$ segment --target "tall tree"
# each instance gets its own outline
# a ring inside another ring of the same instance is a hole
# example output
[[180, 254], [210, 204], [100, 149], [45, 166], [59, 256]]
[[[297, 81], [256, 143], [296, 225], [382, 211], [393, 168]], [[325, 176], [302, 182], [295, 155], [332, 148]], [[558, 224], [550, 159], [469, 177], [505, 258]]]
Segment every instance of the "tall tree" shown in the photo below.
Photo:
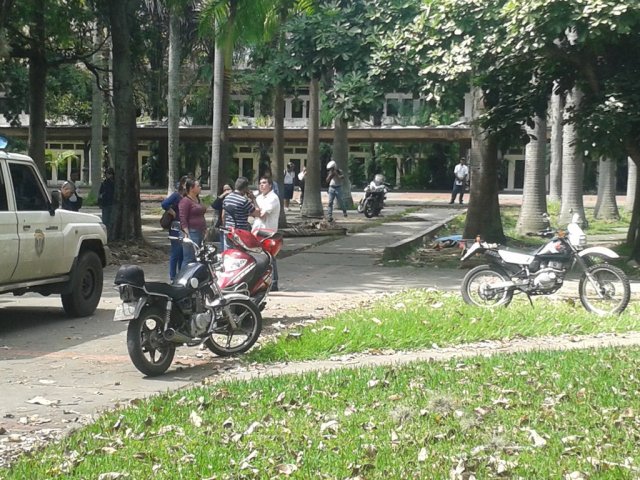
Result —
[[561, 202], [562, 168], [562, 130], [563, 108], [563, 98], [560, 94], [553, 92], [550, 103], [550, 117], [551, 128], [550, 151], [549, 188], [549, 200], [552, 202]]
[[567, 96], [564, 114], [563, 141], [562, 149], [563, 153], [562, 162], [563, 167], [562, 184], [562, 200], [559, 221], [562, 226], [570, 222], [574, 213], [579, 215], [581, 225], [586, 226], [587, 222], [584, 209], [583, 198], [584, 156], [580, 147], [577, 129], [572, 117], [573, 113], [579, 109], [583, 95], [579, 88], [575, 87]]
[[545, 178], [546, 142], [547, 130], [545, 117], [535, 117], [533, 126], [525, 125], [529, 140], [525, 148], [525, 163], [524, 184], [522, 204], [516, 228], [520, 234], [539, 231], [545, 228], [546, 224], [543, 214], [547, 212]]
[[618, 209], [616, 198], [616, 162], [610, 158], [601, 157], [599, 161], [598, 168], [597, 202], [594, 211], [594, 218], [598, 219], [613, 220], [618, 220], [620, 216]]
[[627, 161], [628, 168], [627, 181], [627, 186], [625, 206], [626, 210], [632, 210], [634, 205], [635, 198], [637, 189], [638, 168], [635, 163], [632, 159], [628, 158]]
[[3, 2], [2, 9], [3, 18], [0, 28], [4, 37], [8, 39], [8, 44], [3, 45], [2, 50], [8, 50], [11, 57], [25, 59], [29, 67], [29, 153], [43, 173], [45, 172], [46, 78], [49, 70], [63, 64], [71, 64], [84, 60], [89, 61], [93, 51], [92, 27], [93, 13], [83, 0], [56, 1], [34, 0], [29, 2]]
[[115, 167], [115, 204], [112, 228], [113, 239], [117, 241], [138, 241], [142, 239], [140, 208], [140, 192], [136, 134], [136, 103], [134, 98], [133, 75], [132, 33], [133, 29], [132, 23], [139, 5], [139, 0], [110, 0], [107, 4], [110, 27], [113, 45], [113, 99], [114, 111], [113, 124], [109, 125], [114, 132], [115, 150], [111, 153]]

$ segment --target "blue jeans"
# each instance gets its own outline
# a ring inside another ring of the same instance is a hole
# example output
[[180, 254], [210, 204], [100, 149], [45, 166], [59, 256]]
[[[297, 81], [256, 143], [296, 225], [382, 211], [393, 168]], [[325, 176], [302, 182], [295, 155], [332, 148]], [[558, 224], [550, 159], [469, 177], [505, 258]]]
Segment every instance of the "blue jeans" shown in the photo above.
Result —
[[454, 203], [457, 196], [459, 195], [459, 201], [462, 205], [465, 191], [465, 187], [464, 183], [460, 185], [457, 185], [455, 181], [454, 181], [450, 203]]
[[[182, 246], [183, 254], [183, 258], [181, 268], [183, 268], [189, 263], [195, 262], [195, 252], [193, 246], [189, 243], [183, 243]], [[189, 230], [189, 238], [199, 246], [202, 246], [203, 234], [205, 233], [198, 230]]]
[[340, 207], [346, 217], [347, 212], [345, 207], [342, 196], [342, 186], [330, 186], [328, 190], [328, 196], [329, 196], [327, 212], [327, 216], [330, 221], [333, 217], [333, 204], [335, 199], [337, 199]]
[[169, 262], [169, 272], [170, 280], [172, 283], [180, 269], [182, 263], [183, 257], [183, 250], [181, 242], [178, 240], [171, 240], [171, 248]]

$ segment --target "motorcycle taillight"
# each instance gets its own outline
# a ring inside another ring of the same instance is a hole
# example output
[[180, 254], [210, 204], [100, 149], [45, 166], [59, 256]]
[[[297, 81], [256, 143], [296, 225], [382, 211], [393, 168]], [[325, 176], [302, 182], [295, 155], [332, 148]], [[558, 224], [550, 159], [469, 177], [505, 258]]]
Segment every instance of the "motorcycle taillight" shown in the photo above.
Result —
[[265, 251], [269, 253], [271, 256], [276, 257], [282, 247], [283, 243], [281, 239], [268, 238], [262, 241], [262, 245]]

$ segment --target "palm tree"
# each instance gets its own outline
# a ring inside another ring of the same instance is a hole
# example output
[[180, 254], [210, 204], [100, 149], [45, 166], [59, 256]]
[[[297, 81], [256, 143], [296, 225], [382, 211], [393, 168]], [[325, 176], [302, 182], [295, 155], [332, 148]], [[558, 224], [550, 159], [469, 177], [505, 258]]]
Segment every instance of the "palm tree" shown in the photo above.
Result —
[[546, 123], [545, 116], [535, 116], [533, 129], [527, 124], [525, 128], [530, 140], [525, 149], [525, 160], [524, 183], [522, 206], [516, 227], [519, 234], [523, 234], [542, 230], [546, 225], [543, 215], [547, 210], [545, 180], [545, 171]]
[[551, 159], [549, 177], [550, 177], [549, 192], [549, 200], [552, 202], [561, 202], [562, 189], [562, 143], [563, 97], [557, 93], [552, 93], [550, 104], [551, 112], [551, 131], [550, 154]]
[[632, 211], [636, 194], [637, 188], [637, 180], [638, 170], [636, 165], [634, 161], [630, 158], [628, 158], [627, 161], [628, 166], [627, 185], [626, 199], [625, 203], [625, 207], [628, 211]]
[[214, 85], [213, 106], [214, 124], [212, 128], [212, 152], [210, 172], [210, 187], [212, 194], [216, 193], [222, 181], [220, 173], [225, 171], [228, 161], [227, 157], [229, 105], [233, 63], [233, 54], [236, 44], [240, 42], [255, 43], [264, 39], [266, 31], [266, 22], [269, 12], [272, 8], [274, 0], [210, 0], [203, 6], [201, 22], [201, 27], [205, 30], [214, 32], [216, 44], [214, 76]]
[[616, 201], [616, 161], [602, 156], [599, 161], [598, 180], [598, 191], [597, 200], [594, 213], [594, 217], [598, 219], [613, 220], [618, 220], [620, 217]]
[[308, 134], [307, 161], [307, 173], [305, 181], [305, 197], [301, 212], [303, 217], [319, 218], [323, 216], [323, 210], [320, 187], [321, 186], [320, 171], [321, 171], [319, 145], [319, 111], [320, 83], [317, 78], [312, 78], [310, 82], [310, 87], [309, 92], [310, 96]]
[[582, 97], [582, 92], [578, 87], [574, 87], [567, 95], [563, 118], [564, 126], [563, 125], [562, 166], [562, 200], [559, 221], [561, 225], [566, 225], [571, 219], [573, 214], [579, 214], [581, 226], [587, 226], [583, 202], [583, 173], [584, 163], [582, 150], [579, 148], [576, 127], [571, 117], [574, 111], [579, 110]]

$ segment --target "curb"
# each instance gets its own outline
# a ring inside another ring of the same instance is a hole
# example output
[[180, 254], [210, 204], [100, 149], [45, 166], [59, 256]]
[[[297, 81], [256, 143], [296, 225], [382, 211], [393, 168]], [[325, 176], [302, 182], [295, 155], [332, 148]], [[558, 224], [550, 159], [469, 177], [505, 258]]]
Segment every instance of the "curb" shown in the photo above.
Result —
[[419, 233], [405, 239], [399, 241], [389, 246], [384, 248], [382, 256], [382, 261], [398, 260], [403, 258], [412, 250], [424, 244], [424, 238], [436, 233], [454, 219], [459, 216], [459, 212], [448, 217], [441, 223], [434, 225]]

